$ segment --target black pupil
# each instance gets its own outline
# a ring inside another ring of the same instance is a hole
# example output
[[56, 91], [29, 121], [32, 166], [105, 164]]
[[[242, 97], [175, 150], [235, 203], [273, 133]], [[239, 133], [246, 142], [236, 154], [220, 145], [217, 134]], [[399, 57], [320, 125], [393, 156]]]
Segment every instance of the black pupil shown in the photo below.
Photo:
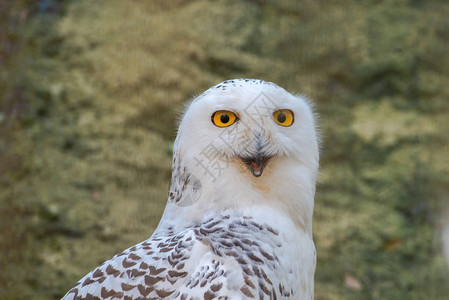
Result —
[[230, 119], [228, 115], [229, 114], [223, 113], [220, 118], [221, 122], [225, 124], [229, 122]]
[[284, 113], [279, 113], [277, 117], [278, 122], [280, 123], [284, 123], [286, 121], [286, 117]]

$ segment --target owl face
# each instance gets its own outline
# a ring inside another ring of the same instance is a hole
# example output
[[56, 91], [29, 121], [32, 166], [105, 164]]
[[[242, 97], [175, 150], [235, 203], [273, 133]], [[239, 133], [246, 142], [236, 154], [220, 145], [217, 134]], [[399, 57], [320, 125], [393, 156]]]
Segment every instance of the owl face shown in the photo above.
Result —
[[257, 207], [267, 207], [271, 210], [284, 214], [307, 233], [311, 234], [315, 187], [319, 163], [318, 144], [314, 118], [311, 108], [303, 97], [293, 95], [274, 84], [258, 80], [238, 79], [223, 82], [211, 88], [193, 100], [188, 107], [180, 124], [174, 146], [174, 155], [169, 200], [164, 217], [169, 218], [177, 218], [186, 224], [210, 215], [214, 215], [230, 209], [251, 210]]
[[189, 145], [180, 151], [195, 164], [191, 167], [210, 176], [216, 180], [237, 168], [243, 176], [263, 177], [266, 170], [271, 170], [270, 174], [282, 172], [282, 168], [288, 161], [317, 169], [318, 155], [318, 150], [313, 113], [305, 99], [291, 94], [274, 84], [256, 80], [235, 80], [222, 83], [210, 89], [193, 101], [187, 110], [181, 123], [178, 135], [178, 146]]

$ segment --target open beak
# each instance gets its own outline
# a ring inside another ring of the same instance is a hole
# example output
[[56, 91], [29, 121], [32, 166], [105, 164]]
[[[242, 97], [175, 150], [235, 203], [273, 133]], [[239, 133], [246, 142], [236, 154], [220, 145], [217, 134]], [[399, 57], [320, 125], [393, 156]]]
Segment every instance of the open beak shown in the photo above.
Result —
[[259, 153], [252, 157], [247, 157], [241, 158], [242, 160], [247, 166], [251, 172], [255, 177], [259, 177], [261, 176], [266, 165], [268, 161], [271, 157], [265, 156], [263, 154]]

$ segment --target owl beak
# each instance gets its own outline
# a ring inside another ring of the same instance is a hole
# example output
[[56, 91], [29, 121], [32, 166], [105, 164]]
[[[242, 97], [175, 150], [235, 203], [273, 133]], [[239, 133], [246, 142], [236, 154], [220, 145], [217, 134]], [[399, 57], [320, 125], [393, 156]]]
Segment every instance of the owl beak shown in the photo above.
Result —
[[242, 160], [247, 166], [251, 172], [255, 177], [259, 177], [261, 176], [266, 165], [268, 161], [271, 157], [265, 156], [261, 153], [257, 153], [254, 157], [249, 157], [241, 158]]

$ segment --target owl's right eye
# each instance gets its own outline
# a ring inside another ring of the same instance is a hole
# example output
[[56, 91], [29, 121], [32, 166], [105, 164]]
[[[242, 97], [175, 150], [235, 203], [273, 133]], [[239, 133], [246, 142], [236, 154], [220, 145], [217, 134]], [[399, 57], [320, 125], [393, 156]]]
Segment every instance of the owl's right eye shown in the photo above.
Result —
[[211, 116], [211, 120], [213, 124], [219, 127], [227, 127], [235, 123], [237, 119], [237, 117], [234, 112], [223, 110], [219, 110], [221, 111], [217, 111]]

